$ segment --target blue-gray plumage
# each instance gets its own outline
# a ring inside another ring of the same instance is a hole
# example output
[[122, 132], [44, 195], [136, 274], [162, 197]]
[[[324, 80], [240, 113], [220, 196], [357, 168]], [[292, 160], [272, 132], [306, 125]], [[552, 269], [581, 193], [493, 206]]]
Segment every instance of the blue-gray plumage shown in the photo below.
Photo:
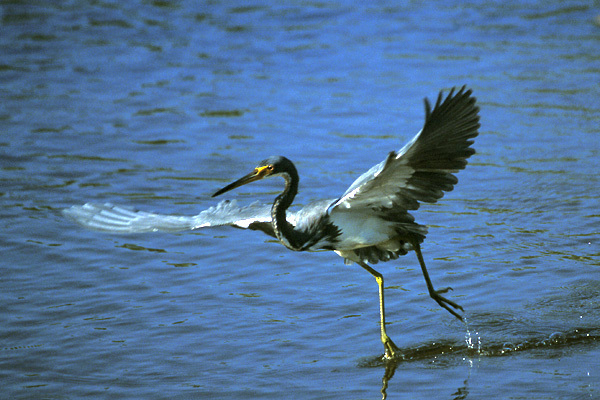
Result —
[[255, 203], [241, 208], [233, 201], [224, 201], [194, 216], [173, 216], [136, 211], [108, 204], [87, 204], [63, 210], [65, 215], [84, 226], [101, 231], [123, 233], [162, 231], [171, 232], [222, 225], [262, 231], [276, 238], [289, 249], [297, 251], [312, 251], [333, 250], [348, 262], [355, 262], [375, 276], [379, 287], [381, 339], [385, 349], [385, 357], [389, 359], [399, 355], [399, 350], [386, 333], [383, 287], [383, 276], [367, 264], [395, 259], [411, 250], [415, 251], [431, 297], [442, 307], [462, 321], [461, 315], [455, 310], [464, 310], [459, 305], [440, 295], [451, 289], [435, 290], [430, 280], [420, 248], [428, 229], [416, 223], [408, 211], [418, 209], [421, 202], [434, 203], [447, 191], [451, 191], [458, 180], [453, 174], [466, 167], [467, 160], [475, 151], [470, 147], [478, 134], [479, 124], [478, 108], [471, 91], [463, 87], [455, 94], [453, 88], [444, 100], [441, 91], [433, 110], [425, 98], [425, 123], [421, 131], [398, 152], [390, 152], [384, 161], [374, 166], [356, 180], [340, 198], [314, 202], [296, 211], [288, 211], [298, 191], [299, 177], [294, 164], [284, 156], [271, 157], [259, 163], [252, 172], [215, 193], [213, 197], [248, 183], [272, 176], [282, 176], [285, 181], [285, 188], [272, 205]]

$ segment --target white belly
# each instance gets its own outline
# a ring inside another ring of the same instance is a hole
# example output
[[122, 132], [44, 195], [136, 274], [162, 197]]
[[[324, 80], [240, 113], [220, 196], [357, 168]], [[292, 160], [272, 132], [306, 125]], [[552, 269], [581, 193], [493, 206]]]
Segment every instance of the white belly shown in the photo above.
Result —
[[341, 251], [376, 245], [380, 245], [383, 247], [395, 247], [392, 243], [387, 244], [396, 234], [393, 223], [381, 219], [371, 214], [358, 214], [350, 212], [337, 211], [330, 216], [331, 222], [339, 228], [341, 233], [336, 244], [336, 249]]

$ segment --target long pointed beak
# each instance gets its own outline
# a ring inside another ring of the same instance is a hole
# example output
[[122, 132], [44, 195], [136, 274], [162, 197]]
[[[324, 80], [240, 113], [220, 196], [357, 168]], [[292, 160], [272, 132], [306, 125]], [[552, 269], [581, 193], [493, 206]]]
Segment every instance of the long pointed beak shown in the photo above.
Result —
[[261, 167], [254, 170], [254, 171], [247, 175], [228, 185], [214, 193], [212, 197], [218, 196], [224, 193], [249, 183], [262, 179], [268, 175], [266, 167]]

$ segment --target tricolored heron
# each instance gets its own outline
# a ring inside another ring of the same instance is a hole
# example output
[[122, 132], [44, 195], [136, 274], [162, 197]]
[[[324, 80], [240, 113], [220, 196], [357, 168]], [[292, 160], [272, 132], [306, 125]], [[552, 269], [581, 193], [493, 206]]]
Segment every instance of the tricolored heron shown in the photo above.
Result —
[[462, 316], [456, 311], [464, 308], [441, 295], [451, 289], [436, 290], [431, 282], [420, 247], [428, 228], [415, 222], [409, 211], [418, 209], [421, 202], [433, 203], [442, 197], [445, 191], [451, 191], [458, 180], [453, 174], [466, 167], [467, 160], [475, 151], [471, 146], [480, 126], [477, 105], [471, 91], [463, 86], [456, 94], [453, 88], [444, 100], [441, 91], [433, 109], [425, 98], [425, 123], [421, 131], [398, 152], [391, 151], [386, 158], [359, 177], [340, 198], [314, 202], [294, 212], [288, 210], [298, 192], [299, 176], [293, 163], [285, 157], [270, 157], [260, 163], [247, 175], [214, 193], [214, 197], [238, 187], [267, 177], [280, 176], [285, 180], [285, 188], [272, 205], [255, 203], [245, 207], [238, 207], [235, 202], [224, 201], [193, 217], [164, 215], [131, 210], [109, 204], [87, 204], [63, 210], [66, 215], [84, 226], [101, 231], [127, 233], [157, 231], [177, 231], [221, 225], [227, 225], [262, 231], [276, 238], [286, 247], [295, 251], [310, 251], [333, 250], [348, 263], [355, 262], [375, 277], [379, 291], [381, 340], [384, 346], [386, 358], [391, 359], [400, 351], [386, 333], [383, 275], [368, 265], [397, 258], [411, 250], [415, 252], [423, 273], [430, 297], [462, 322]]

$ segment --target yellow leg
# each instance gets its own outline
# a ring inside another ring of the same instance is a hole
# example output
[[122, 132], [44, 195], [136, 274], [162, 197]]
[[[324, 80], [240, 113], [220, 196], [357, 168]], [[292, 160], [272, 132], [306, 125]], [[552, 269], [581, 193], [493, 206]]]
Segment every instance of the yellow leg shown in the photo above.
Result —
[[389, 337], [386, 332], [385, 314], [384, 295], [384, 279], [382, 274], [377, 271], [366, 264], [358, 261], [358, 264], [374, 276], [377, 282], [379, 290], [380, 318], [381, 340], [384, 346], [385, 352], [384, 357], [387, 359], [393, 359], [396, 355], [398, 353], [399, 349]]

